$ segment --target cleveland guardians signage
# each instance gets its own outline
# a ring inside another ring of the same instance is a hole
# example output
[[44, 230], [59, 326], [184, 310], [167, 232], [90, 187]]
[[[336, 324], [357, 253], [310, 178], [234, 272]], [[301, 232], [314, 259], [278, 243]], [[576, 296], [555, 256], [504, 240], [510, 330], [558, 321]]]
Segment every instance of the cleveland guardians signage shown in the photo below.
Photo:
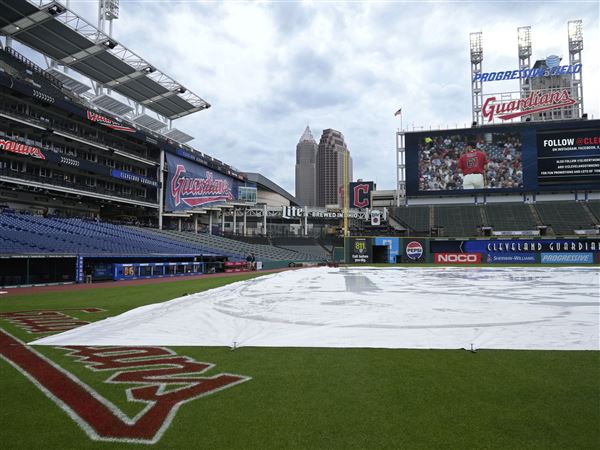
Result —
[[135, 133], [136, 131], [135, 129], [124, 125], [106, 116], [87, 110], [87, 117], [91, 122], [98, 123], [106, 127], [114, 130], [127, 132], [131, 133]]
[[374, 182], [361, 182], [353, 182], [349, 183], [349, 202], [350, 208], [371, 208], [371, 194], [374, 189]]
[[488, 97], [483, 104], [482, 111], [483, 118], [489, 123], [493, 121], [495, 116], [502, 120], [510, 120], [521, 116], [528, 115], [563, 107], [574, 105], [577, 101], [571, 97], [567, 88], [562, 90], [542, 91], [532, 91], [528, 97], [516, 100], [504, 101], [498, 101], [496, 96]]
[[31, 157], [42, 160], [46, 159], [40, 148], [37, 147], [19, 143], [11, 140], [0, 139], [0, 149], [10, 153], [22, 155]]
[[165, 154], [169, 168], [167, 180], [165, 187], [166, 209], [172, 211], [181, 211], [236, 199], [237, 195], [237, 184], [234, 179], [210, 170], [205, 167], [188, 160], [169, 154]]

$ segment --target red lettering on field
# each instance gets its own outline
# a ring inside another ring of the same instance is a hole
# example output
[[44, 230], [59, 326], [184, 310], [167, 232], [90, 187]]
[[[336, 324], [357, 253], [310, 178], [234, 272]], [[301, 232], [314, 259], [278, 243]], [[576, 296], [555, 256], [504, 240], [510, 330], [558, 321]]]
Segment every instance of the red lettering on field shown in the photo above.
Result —
[[4, 313], [0, 313], [0, 318], [4, 318], [9, 321], [18, 325], [22, 328], [31, 333], [43, 333], [61, 331], [66, 331], [89, 323], [89, 322], [76, 319], [61, 312], [56, 311], [37, 310], [39, 311], [21, 311]]
[[[142, 368], [149, 362], [160, 361], [168, 366], [170, 360], [173, 367], [146, 370], [133, 370], [117, 373], [107, 382], [152, 384], [128, 389], [128, 398], [145, 402], [149, 405], [135, 420], [129, 419], [117, 408], [71, 375], [4, 331], [0, 329], [0, 355], [32, 380], [75, 420], [78, 424], [92, 439], [99, 440], [152, 443], [157, 442], [170, 423], [181, 404], [249, 380], [248, 377], [230, 374], [219, 374], [212, 377], [201, 377], [197, 375], [213, 365], [196, 362], [186, 357], [173, 357], [173, 353], [166, 349], [158, 348], [125, 348], [111, 347], [103, 349], [92, 347], [69, 347], [75, 356], [100, 358], [104, 352], [106, 363], [128, 363], [131, 369], [134, 363], [131, 359], [137, 359], [137, 367]], [[168, 384], [185, 384], [181, 388], [165, 392], [164, 387]], [[151, 355], [152, 359], [147, 360], [138, 359], [142, 355]], [[195, 376], [177, 378], [182, 374]], [[118, 357], [108, 359], [111, 353]], [[161, 360], [158, 355], [169, 356]]]

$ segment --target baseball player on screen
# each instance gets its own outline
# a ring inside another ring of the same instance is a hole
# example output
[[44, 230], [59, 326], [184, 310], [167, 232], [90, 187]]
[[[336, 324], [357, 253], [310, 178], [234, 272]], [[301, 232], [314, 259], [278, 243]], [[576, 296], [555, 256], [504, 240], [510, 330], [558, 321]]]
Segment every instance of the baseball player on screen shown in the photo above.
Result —
[[477, 149], [473, 143], [468, 143], [464, 153], [459, 157], [458, 166], [459, 173], [463, 174], [463, 189], [481, 189], [485, 188], [485, 174], [487, 167], [488, 161], [486, 153]]

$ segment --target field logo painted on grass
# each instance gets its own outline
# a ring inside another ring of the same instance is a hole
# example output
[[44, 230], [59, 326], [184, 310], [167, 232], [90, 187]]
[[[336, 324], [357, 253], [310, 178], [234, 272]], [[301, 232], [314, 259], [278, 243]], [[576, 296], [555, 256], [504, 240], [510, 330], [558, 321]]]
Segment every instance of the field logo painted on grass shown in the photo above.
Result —
[[[70, 316], [60, 311], [50, 310], [30, 310], [28, 311], [19, 311], [0, 313], [0, 318], [5, 319], [30, 333], [63, 332], [90, 323]], [[87, 313], [92, 313], [104, 311], [98, 308], [85, 308], [81, 309], [69, 309]]]
[[[104, 347], [82, 346], [56, 347], [68, 350], [68, 354], [94, 372], [107, 371], [115, 372], [104, 382], [110, 384], [132, 384], [136, 386], [125, 389], [127, 401], [146, 404], [144, 409], [133, 418], [128, 417], [116, 406], [78, 378], [8, 333], [0, 328], [0, 356], [24, 375], [71, 417], [92, 440], [152, 444], [159, 441], [172, 422], [179, 408], [183, 404], [250, 380], [250, 377], [234, 374], [222, 373], [211, 376], [200, 376], [215, 366], [211, 363], [199, 362], [187, 356], [180, 356], [171, 350], [163, 347]], [[27, 315], [27, 311], [4, 313], [0, 316], [16, 323], [29, 332], [42, 333], [47, 327], [37, 322], [32, 324], [30, 317], [51, 317], [50, 311], [29, 311], [38, 315]], [[64, 315], [64, 325], [74, 319]]]

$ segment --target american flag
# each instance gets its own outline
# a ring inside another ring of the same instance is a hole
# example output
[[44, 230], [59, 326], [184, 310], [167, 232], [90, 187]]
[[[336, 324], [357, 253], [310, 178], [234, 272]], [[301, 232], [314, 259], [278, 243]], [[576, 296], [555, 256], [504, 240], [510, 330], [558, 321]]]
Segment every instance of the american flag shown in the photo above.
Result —
[[401, 107], [400, 109], [395, 112], [394, 116], [396, 116], [401, 115], [402, 109]]

